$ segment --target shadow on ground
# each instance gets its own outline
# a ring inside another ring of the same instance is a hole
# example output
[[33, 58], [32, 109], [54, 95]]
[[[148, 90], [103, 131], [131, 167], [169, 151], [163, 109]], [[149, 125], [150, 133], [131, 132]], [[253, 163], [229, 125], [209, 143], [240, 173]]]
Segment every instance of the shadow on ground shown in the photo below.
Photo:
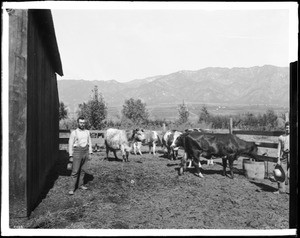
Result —
[[277, 189], [275, 187], [267, 185], [268, 184], [261, 183], [256, 181], [252, 181], [250, 180], [249, 182], [259, 187], [262, 191], [271, 192], [277, 191]]
[[[72, 171], [67, 169], [67, 165], [69, 162], [69, 155], [67, 151], [65, 150], [61, 150], [60, 149], [59, 154], [57, 161], [53, 167], [50, 171], [46, 178], [46, 181], [43, 189], [32, 211], [38, 206], [47, 195], [48, 193], [53, 187], [56, 181], [59, 177], [60, 176], [70, 176]], [[90, 174], [86, 173], [84, 177], [84, 183], [86, 183], [93, 180], [94, 176]]]

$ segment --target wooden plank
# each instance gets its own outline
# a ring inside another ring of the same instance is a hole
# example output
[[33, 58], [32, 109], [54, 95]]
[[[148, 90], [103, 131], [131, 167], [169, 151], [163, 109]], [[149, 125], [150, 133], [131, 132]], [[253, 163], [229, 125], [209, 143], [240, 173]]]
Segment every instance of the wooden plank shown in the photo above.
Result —
[[259, 147], [273, 148], [276, 149], [278, 148], [278, 143], [274, 143], [264, 142], [255, 142], [255, 144]]
[[276, 163], [277, 162], [277, 158], [276, 157], [272, 157], [259, 155], [257, 156], [259, 161], [267, 161]]
[[235, 130], [234, 129], [233, 134], [251, 135], [255, 135], [268, 136], [279, 136], [285, 133], [282, 131], [256, 131], [240, 130]]
[[68, 144], [69, 140], [69, 138], [59, 138], [59, 144]]
[[69, 130], [64, 129], [60, 129], [59, 132], [60, 133], [71, 133], [71, 131]]

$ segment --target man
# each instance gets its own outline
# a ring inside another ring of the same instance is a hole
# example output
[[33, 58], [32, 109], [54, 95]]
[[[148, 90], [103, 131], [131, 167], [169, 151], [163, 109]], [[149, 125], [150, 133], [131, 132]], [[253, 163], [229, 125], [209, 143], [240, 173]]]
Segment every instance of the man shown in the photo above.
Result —
[[87, 170], [87, 161], [89, 160], [92, 153], [92, 145], [91, 141], [90, 132], [85, 129], [85, 118], [80, 116], [77, 120], [78, 128], [71, 133], [69, 140], [69, 153], [70, 161], [73, 161], [72, 171], [71, 175], [71, 179], [69, 195], [73, 195], [76, 189], [76, 185], [78, 182], [78, 188], [85, 190], [89, 189], [83, 185], [83, 178]]
[[289, 151], [290, 153], [289, 146], [289, 122], [286, 122], [285, 125], [285, 134], [281, 135], [278, 139], [279, 140], [278, 149], [278, 157], [277, 164], [279, 164], [282, 168], [286, 176], [284, 177], [286, 178], [285, 181], [281, 182], [277, 182], [278, 184], [278, 191], [274, 192], [274, 194], [282, 194], [286, 193], [286, 185], [288, 182], [288, 173], [290, 161], [290, 156]]

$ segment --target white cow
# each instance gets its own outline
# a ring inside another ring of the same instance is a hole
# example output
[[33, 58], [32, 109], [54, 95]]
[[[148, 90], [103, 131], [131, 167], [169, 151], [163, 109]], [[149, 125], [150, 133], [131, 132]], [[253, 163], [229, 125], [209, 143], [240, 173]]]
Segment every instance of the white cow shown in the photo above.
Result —
[[116, 152], [117, 150], [121, 150], [122, 154], [123, 160], [129, 162], [128, 157], [131, 150], [131, 145], [136, 141], [142, 141], [145, 139], [144, 134], [141, 130], [137, 129], [133, 130], [123, 130], [112, 128], [111, 128], [106, 131], [104, 136], [105, 140], [107, 158], [108, 160], [108, 155], [109, 151], [113, 151], [115, 158], [118, 159]]
[[[156, 131], [146, 130], [141, 130], [144, 132], [145, 140], [141, 142], [139, 141], [135, 141], [137, 142], [133, 143], [133, 151], [135, 155], [138, 153], [141, 155], [142, 155], [141, 148], [142, 144], [144, 145], [148, 145], [149, 147], [149, 154], [153, 153], [154, 156], [156, 153], [156, 144], [161, 145], [161, 140], [157, 132]], [[152, 148], [152, 153], [151, 151]]]
[[149, 146], [149, 154], [151, 154], [151, 148], [153, 148], [152, 152], [154, 156], [156, 153], [156, 144], [157, 144], [161, 145], [161, 141], [159, 136], [157, 132], [156, 131], [146, 130], [144, 131], [145, 135], [145, 139], [144, 144]]
[[[174, 130], [169, 130], [163, 135], [162, 139], [162, 143], [167, 149], [167, 155], [169, 159], [174, 160], [177, 158], [178, 154], [178, 149], [180, 148], [172, 146], [177, 138], [179, 136], [183, 133], [182, 132]], [[171, 155], [171, 151], [172, 153], [172, 158]]]

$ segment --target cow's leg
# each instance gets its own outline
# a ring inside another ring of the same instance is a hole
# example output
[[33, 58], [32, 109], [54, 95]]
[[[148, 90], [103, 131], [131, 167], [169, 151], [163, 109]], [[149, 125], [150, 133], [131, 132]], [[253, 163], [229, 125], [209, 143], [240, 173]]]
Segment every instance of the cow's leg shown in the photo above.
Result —
[[129, 151], [125, 151], [125, 161], [128, 162], [129, 162]]
[[186, 161], [188, 156], [186, 152], [185, 152], [181, 160], [179, 171], [179, 175], [181, 175], [185, 172], [183, 171], [186, 171]]
[[106, 158], [108, 161], [109, 156], [108, 158], [109, 150], [109, 149], [107, 145], [106, 146]]
[[107, 143], [106, 139], [105, 141], [106, 153], [106, 159], [108, 160], [109, 149]]
[[171, 156], [171, 150], [169, 146], [167, 149], [167, 156], [169, 160]]
[[190, 158], [188, 162], [189, 163], [188, 168], [191, 168], [192, 166], [192, 160]]
[[133, 143], [133, 151], [136, 156], [137, 154], [137, 152], [136, 151], [138, 147], [136, 143]]
[[202, 173], [200, 172], [201, 162], [200, 164], [200, 159], [198, 158], [196, 158], [192, 160], [193, 164], [195, 167], [196, 171], [196, 175], [200, 177], [201, 178], [203, 178], [204, 177]]
[[138, 152], [142, 157], [141, 146], [142, 145], [141, 143], [138, 147]]
[[106, 150], [106, 158], [104, 158], [108, 160], [109, 149], [107, 147]]
[[116, 160], [118, 160], [117, 153], [116, 155], [116, 150], [113, 150], [114, 155]]
[[149, 154], [151, 154], [151, 143], [149, 143]]
[[121, 145], [121, 149], [120, 147], [122, 154], [122, 162], [124, 162], [125, 161], [126, 163], [126, 156], [125, 149], [124, 145]]
[[233, 167], [233, 163], [236, 158], [236, 156], [229, 156], [229, 166], [230, 170], [231, 178], [234, 179]]
[[178, 149], [174, 150], [176, 149], [172, 149], [173, 153], [172, 158], [174, 160], [176, 160], [178, 156]]
[[226, 176], [226, 172], [227, 162], [227, 158], [226, 157], [222, 157], [223, 172], [223, 176]]
[[154, 141], [152, 145], [153, 147], [153, 155], [157, 154], [156, 153], [156, 145]]
[[202, 178], [204, 177], [200, 171], [201, 164], [200, 161], [201, 151], [194, 151], [192, 157], [191, 155], [192, 159], [192, 162], [196, 170], [196, 175]]

